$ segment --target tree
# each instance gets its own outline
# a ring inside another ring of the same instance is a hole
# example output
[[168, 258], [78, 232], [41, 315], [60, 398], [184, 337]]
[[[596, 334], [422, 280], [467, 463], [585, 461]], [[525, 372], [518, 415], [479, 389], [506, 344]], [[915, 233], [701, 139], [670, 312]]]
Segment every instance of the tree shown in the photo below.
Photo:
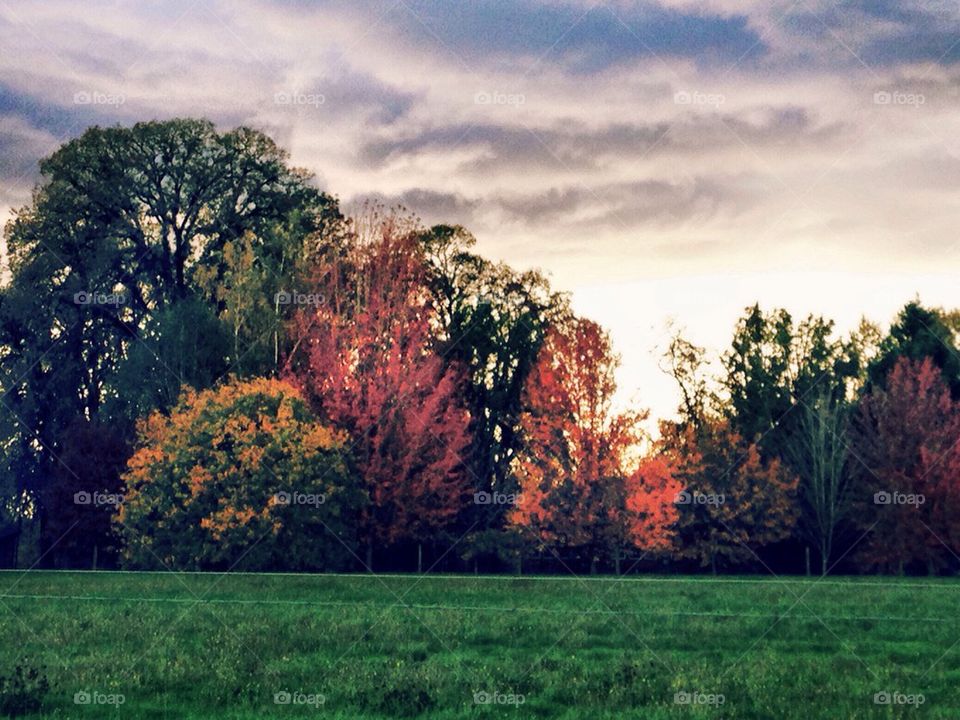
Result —
[[461, 455], [468, 446], [470, 416], [460, 401], [463, 376], [459, 367], [445, 363], [432, 346], [432, 329], [437, 320], [427, 289], [426, 265], [413, 228], [394, 216], [374, 225], [372, 237], [360, 238], [351, 254], [324, 268], [313, 289], [326, 303], [297, 313], [293, 331], [296, 342], [288, 363], [288, 376], [300, 386], [320, 416], [349, 431], [354, 440], [353, 453], [370, 502], [361, 516], [361, 537], [367, 548], [367, 566], [371, 566], [373, 547], [408, 541], [420, 543], [430, 540], [457, 518], [468, 494]]
[[117, 428], [81, 418], [76, 420], [67, 428], [52, 476], [42, 488], [41, 509], [49, 515], [41, 526], [40, 544], [42, 561], [49, 567], [70, 568], [95, 568], [100, 564], [113, 565], [119, 545], [111, 523], [122, 500], [121, 476], [129, 456], [128, 441]]
[[[0, 291], [0, 374], [4, 378], [9, 413], [0, 427], [5, 473], [17, 478], [16, 494], [34, 494], [53, 471], [67, 427], [77, 418], [96, 419], [106, 402], [123, 391], [116, 386], [118, 369], [143, 341], [167, 344], [152, 335], [164, 324], [161, 316], [173, 307], [196, 299], [210, 306], [218, 318], [227, 306], [211, 288], [231, 284], [229, 253], [230, 245], [250, 237], [257, 265], [282, 275], [278, 261], [315, 253], [323, 238], [334, 238], [341, 219], [336, 202], [313, 187], [307, 173], [287, 167], [286, 154], [263, 134], [243, 127], [222, 134], [209, 122], [194, 119], [139, 123], [131, 127], [91, 128], [39, 163], [42, 177], [30, 205], [17, 211], [5, 230], [11, 282]], [[238, 347], [255, 341], [246, 335]], [[290, 259], [287, 269], [302, 265]]]
[[[518, 490], [511, 466], [522, 442], [520, 420], [524, 388], [550, 323], [566, 305], [564, 299], [551, 291], [545, 278], [537, 272], [517, 273], [506, 265], [493, 263], [471, 252], [476, 239], [460, 226], [437, 225], [419, 234], [429, 267], [428, 281], [439, 326], [435, 335], [436, 351], [446, 362], [465, 369], [464, 402], [470, 413], [470, 446], [462, 453], [468, 476], [475, 484], [475, 491], [495, 497], [512, 495]], [[509, 506], [501, 503], [472, 504], [460, 519], [463, 530], [474, 529], [461, 545], [468, 556], [478, 557], [481, 546], [490, 554], [498, 555], [497, 538], [512, 547], [511, 538], [503, 533]]]
[[779, 449], [776, 427], [792, 406], [791, 378], [793, 322], [789, 313], [782, 309], [765, 316], [757, 304], [747, 309], [745, 316], [738, 322], [730, 349], [723, 357], [725, 374], [722, 382], [730, 398], [725, 410], [735, 432], [750, 443], [764, 438], [765, 446], [771, 446], [770, 456], [776, 456]]
[[[775, 317], [780, 332], [771, 333], [769, 320], [754, 306], [740, 324], [733, 351], [724, 358], [726, 386], [737, 402], [731, 406], [711, 387], [705, 373], [705, 350], [675, 334], [664, 356], [666, 372], [673, 377], [682, 391], [677, 421], [661, 421], [659, 449], [672, 463], [675, 476], [685, 487], [675, 498], [679, 511], [675, 556], [692, 560], [716, 573], [719, 566], [750, 562], [761, 547], [787, 538], [796, 521], [794, 498], [797, 483], [777, 457], [764, 460], [758, 442], [746, 439], [732, 427], [737, 417], [761, 439], [776, 425], [771, 407], [789, 398], [789, 388], [772, 389], [765, 384], [774, 381], [783, 383], [788, 376], [791, 336], [789, 316], [779, 312]], [[755, 403], [751, 392], [763, 394], [766, 399]], [[766, 347], [770, 342], [780, 347], [779, 351]]]
[[845, 341], [833, 336], [834, 322], [812, 315], [796, 324], [789, 313], [782, 309], [765, 314], [755, 304], [738, 323], [730, 350], [723, 356], [724, 374], [722, 382], [729, 399], [722, 407], [722, 414], [731, 421], [732, 429], [748, 442], [758, 442], [764, 459], [787, 459], [789, 440], [798, 433], [799, 413], [792, 412], [807, 398], [823, 394], [837, 400], [845, 399], [861, 371], [858, 344], [853, 340]]
[[857, 514], [858, 526], [867, 534], [859, 558], [863, 565], [902, 572], [912, 566], [933, 572], [950, 564], [960, 545], [960, 403], [952, 398], [949, 386], [932, 358], [916, 360], [901, 356], [886, 378], [885, 388], [876, 386], [861, 401], [853, 434], [855, 455], [859, 472]]
[[[850, 479], [847, 473], [844, 435], [850, 402], [864, 382], [865, 366], [872, 354], [873, 327], [864, 322], [847, 339], [834, 336], [834, 322], [812, 315], [798, 323], [783, 309], [764, 314], [755, 304], [738, 323], [731, 349], [724, 357], [723, 387], [729, 395], [726, 401], [713, 397], [712, 408], [731, 423], [731, 429], [748, 444], [756, 443], [764, 463], [776, 460], [799, 479], [800, 514], [797, 539], [818, 549], [823, 570], [826, 566], [836, 538], [846, 528]], [[690, 383], [678, 376], [681, 386]]]
[[130, 345], [124, 358], [118, 365], [102, 415], [131, 424], [154, 410], [169, 411], [178, 400], [183, 387], [209, 388], [229, 371], [231, 340], [227, 326], [216, 317], [209, 306], [194, 298], [186, 298], [157, 311], [146, 324], [139, 339]]
[[680, 331], [672, 332], [670, 341], [662, 359], [661, 370], [674, 379], [681, 394], [681, 400], [679, 408], [680, 422], [683, 427], [690, 426], [696, 429], [711, 409], [719, 404], [715, 392], [709, 387], [705, 369], [706, 363], [706, 349], [696, 345], [684, 338]]
[[635, 547], [649, 552], [670, 550], [675, 537], [674, 526], [679, 516], [674, 500], [683, 487], [677, 476], [677, 467], [662, 453], [642, 458], [634, 470], [616, 478], [613, 486], [616, 493], [607, 509], [609, 519], [607, 544], [614, 561], [615, 572], [619, 575], [621, 570], [620, 563], [624, 548]]
[[536, 536], [541, 543], [588, 555], [593, 570], [601, 557], [612, 557], [619, 570], [619, 557], [625, 548], [655, 549], [664, 546], [673, 514], [670, 503], [678, 489], [664, 465], [648, 461], [631, 473], [628, 468], [629, 453], [637, 451], [644, 414], [635, 412], [615, 413], [612, 407], [618, 358], [613, 354], [608, 336], [594, 322], [570, 316], [550, 329], [526, 386], [521, 421], [524, 443], [514, 462], [522, 496], [511, 514], [511, 521]]
[[691, 559], [715, 573], [719, 567], [753, 562], [760, 548], [788, 537], [796, 521], [795, 493], [798, 482], [777, 459], [764, 462], [756, 443], [749, 443], [731, 429], [729, 421], [713, 417], [701, 418], [699, 428], [673, 423], [661, 423], [661, 447], [674, 466], [675, 477], [685, 487], [675, 498], [679, 514], [676, 524], [676, 556], [682, 559]]
[[850, 408], [844, 399], [831, 396], [829, 392], [822, 391], [800, 401], [795, 412], [797, 416], [793, 434], [787, 444], [787, 461], [799, 478], [798, 496], [801, 513], [801, 527], [807, 540], [812, 543], [819, 553], [821, 574], [825, 575], [838, 536], [844, 527], [851, 509], [853, 487], [847, 431], [849, 422]]
[[939, 368], [951, 389], [954, 398], [960, 398], [960, 350], [957, 345], [957, 336], [952, 326], [953, 322], [949, 315], [940, 310], [924, 308], [919, 302], [910, 302], [902, 309], [887, 336], [883, 338], [877, 356], [869, 369], [870, 386], [885, 386], [886, 379], [901, 357], [916, 360], [930, 358], [935, 366]]
[[125, 498], [116, 521], [124, 541], [124, 557], [129, 567], [204, 570], [339, 570], [350, 566], [355, 540], [353, 526], [365, 498], [348, 462], [348, 435], [317, 421], [299, 392], [286, 381], [257, 379], [231, 382], [200, 393], [187, 389], [169, 416], [156, 412], [140, 423], [137, 449], [124, 476]]

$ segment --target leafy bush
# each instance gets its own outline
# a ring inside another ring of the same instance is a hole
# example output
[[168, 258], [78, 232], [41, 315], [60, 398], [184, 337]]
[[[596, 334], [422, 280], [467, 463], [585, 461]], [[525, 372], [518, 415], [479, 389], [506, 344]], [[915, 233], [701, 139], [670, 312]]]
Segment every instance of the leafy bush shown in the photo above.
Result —
[[285, 381], [256, 379], [248, 381], [234, 381], [201, 393], [187, 390], [169, 416], [157, 412], [139, 424], [139, 445], [125, 474], [126, 496], [118, 517], [125, 544], [125, 559], [130, 566], [206, 569], [286, 570], [329, 570], [342, 568], [351, 562], [354, 525], [364, 497], [348, 464], [347, 436], [316, 421], [296, 389]]

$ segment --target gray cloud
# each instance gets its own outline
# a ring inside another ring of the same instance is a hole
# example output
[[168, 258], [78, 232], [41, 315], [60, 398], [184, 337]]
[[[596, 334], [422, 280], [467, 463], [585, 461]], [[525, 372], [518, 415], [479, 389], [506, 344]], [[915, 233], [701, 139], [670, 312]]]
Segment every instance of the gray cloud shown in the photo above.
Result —
[[423, 188], [412, 188], [399, 194], [389, 195], [381, 193], [365, 193], [351, 198], [344, 206], [347, 213], [356, 213], [365, 203], [377, 203], [389, 208], [401, 207], [416, 214], [427, 225], [445, 223], [472, 226], [478, 222], [477, 212], [483, 205], [481, 198], [468, 198], [458, 193], [440, 191]]
[[0, 210], [21, 205], [27, 201], [31, 191], [39, 176], [37, 159], [50, 153], [57, 147], [57, 139], [50, 135], [29, 125], [19, 116], [7, 114], [0, 114]]
[[431, 127], [400, 138], [381, 138], [368, 141], [359, 152], [362, 160], [375, 166], [426, 152], [440, 152], [457, 148], [480, 148], [486, 152], [461, 169], [484, 174], [492, 170], [536, 165], [538, 170], [576, 170], [600, 168], [613, 159], [642, 158], [657, 155], [706, 155], [742, 143], [755, 147], [828, 143], [841, 135], [845, 127], [837, 122], [823, 124], [806, 108], [786, 106], [762, 109], [752, 117], [746, 115], [690, 112], [680, 114], [672, 120], [646, 124], [617, 122], [596, 129], [573, 121], [559, 121], [550, 126], [531, 128], [483, 123]]
[[673, 182], [653, 180], [604, 184], [599, 186], [571, 185], [534, 192], [497, 193], [467, 197], [459, 193], [417, 188], [394, 195], [372, 193], [352, 198], [346, 207], [351, 211], [358, 209], [364, 202], [375, 201], [390, 207], [401, 206], [415, 213], [427, 224], [444, 222], [476, 227], [500, 226], [533, 228], [562, 227], [569, 233], [611, 231], [676, 224], [708, 219], [720, 213], [737, 215], [763, 196], [749, 179], [730, 177], [715, 179], [699, 177]]

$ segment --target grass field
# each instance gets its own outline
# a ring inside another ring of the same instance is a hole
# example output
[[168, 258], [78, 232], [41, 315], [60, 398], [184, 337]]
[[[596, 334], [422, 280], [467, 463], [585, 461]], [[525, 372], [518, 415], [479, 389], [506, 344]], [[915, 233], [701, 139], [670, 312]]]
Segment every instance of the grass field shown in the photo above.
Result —
[[[367, 718], [410, 717], [441, 718], [821, 718], [960, 717], [960, 583], [951, 580], [829, 579], [821, 581], [737, 578], [638, 577], [624, 579], [166, 574], [0, 572], [0, 674], [7, 674], [19, 660], [44, 667], [50, 683], [39, 718], [279, 718], [292, 717]], [[875, 693], [889, 693], [890, 704], [877, 704]]]

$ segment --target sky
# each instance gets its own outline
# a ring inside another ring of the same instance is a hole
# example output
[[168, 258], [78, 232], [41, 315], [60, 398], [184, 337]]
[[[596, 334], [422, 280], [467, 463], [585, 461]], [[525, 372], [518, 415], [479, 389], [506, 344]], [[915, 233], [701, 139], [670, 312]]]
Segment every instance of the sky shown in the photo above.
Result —
[[125, 2], [0, 0], [0, 222], [29, 200], [40, 159], [87, 127], [186, 116], [208, 117], [224, 129], [246, 124], [267, 132], [349, 210], [370, 199], [406, 206], [427, 222], [461, 223], [475, 235], [479, 252], [522, 269], [540, 267], [558, 290], [570, 291], [574, 309], [607, 327], [622, 358], [618, 403], [647, 406], [655, 417], [671, 415], [678, 395], [659, 363], [672, 326], [714, 353], [722, 352], [745, 306], [785, 307], [798, 317], [813, 312], [836, 319], [840, 332], [853, 328], [862, 315], [886, 324], [904, 303], [918, 296], [929, 305], [960, 306], [956, 271], [960, 257], [960, 3], [937, 0], [663, 0], [656, 1], [436, 0], [182, 0]]

